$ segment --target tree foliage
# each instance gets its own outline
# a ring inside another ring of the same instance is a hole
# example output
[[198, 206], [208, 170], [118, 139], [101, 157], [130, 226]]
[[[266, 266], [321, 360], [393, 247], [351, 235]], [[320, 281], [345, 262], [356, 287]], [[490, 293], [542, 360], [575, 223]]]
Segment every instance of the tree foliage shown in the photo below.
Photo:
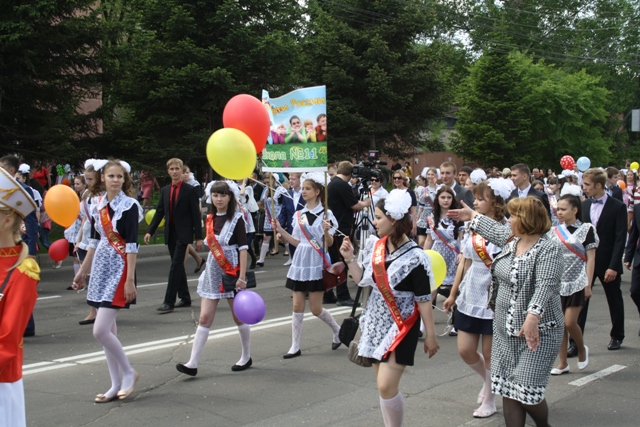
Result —
[[570, 73], [518, 53], [508, 55], [489, 50], [472, 66], [470, 75], [461, 86], [458, 99], [460, 108], [457, 125], [457, 134], [452, 143], [454, 152], [468, 160], [488, 166], [503, 166], [521, 162], [544, 167], [556, 167], [560, 157], [565, 154], [589, 157], [594, 164], [606, 164], [610, 157], [610, 149], [613, 143], [604, 131], [608, 116], [606, 109], [608, 91], [599, 85], [599, 79], [584, 72]]

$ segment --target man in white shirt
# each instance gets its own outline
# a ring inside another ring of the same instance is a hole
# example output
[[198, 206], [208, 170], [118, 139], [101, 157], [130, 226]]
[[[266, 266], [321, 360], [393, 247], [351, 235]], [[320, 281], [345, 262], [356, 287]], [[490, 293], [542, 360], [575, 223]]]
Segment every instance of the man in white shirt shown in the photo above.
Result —
[[516, 198], [524, 198], [528, 196], [534, 196], [541, 200], [550, 217], [550, 207], [548, 197], [546, 194], [537, 190], [531, 186], [530, 171], [529, 167], [525, 164], [519, 163], [511, 167], [511, 178], [515, 188], [510, 195], [509, 200]]

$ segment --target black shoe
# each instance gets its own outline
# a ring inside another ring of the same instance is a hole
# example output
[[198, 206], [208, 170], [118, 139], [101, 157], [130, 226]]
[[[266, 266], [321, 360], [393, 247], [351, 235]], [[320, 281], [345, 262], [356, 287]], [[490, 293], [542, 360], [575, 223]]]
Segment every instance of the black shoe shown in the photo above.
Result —
[[[356, 304], [354, 300], [351, 298], [347, 298], [349, 299], [342, 300], [338, 300], [336, 303], [337, 306], [344, 306], [353, 307], [355, 303]], [[356, 307], [360, 307], [360, 303], [357, 303]]]
[[246, 364], [242, 365], [238, 365], [236, 364], [232, 366], [231, 370], [235, 372], [242, 371], [252, 366], [252, 358], [250, 358]]
[[175, 308], [188, 308], [192, 306], [192, 305], [191, 301], [187, 302], [183, 300], [180, 300], [175, 306]]
[[570, 358], [576, 357], [578, 354], [578, 350], [576, 345], [575, 344], [571, 344], [567, 350], [567, 357]]
[[206, 263], [206, 260], [204, 259], [202, 259], [202, 262], [198, 265], [194, 271], [194, 273], [198, 273]]
[[612, 338], [609, 344], [608, 345], [608, 350], [617, 350], [621, 348], [622, 340]]
[[288, 353], [284, 355], [283, 356], [284, 359], [289, 359], [297, 357], [301, 355], [301, 350], [296, 351], [298, 352], [292, 353]]
[[256, 266], [262, 268], [260, 267], [264, 267], [264, 262], [256, 262]]
[[323, 297], [323, 304], [336, 304], [338, 300], [334, 297], [336, 296], [334, 296], [327, 298]]
[[156, 310], [162, 313], [167, 313], [172, 312], [174, 311], [174, 307], [169, 305], [165, 303], [160, 307]]
[[29, 331], [25, 331], [23, 335], [23, 337], [31, 337], [35, 336], [35, 331], [33, 330]]
[[176, 369], [180, 372], [190, 376], [196, 376], [197, 372], [197, 368], [191, 368], [187, 367], [183, 364], [178, 364], [176, 365]]
[[337, 350], [340, 346], [343, 343], [339, 342], [337, 343], [332, 343], [332, 350]]
[[255, 269], [256, 265], [256, 261], [255, 256], [254, 259], [253, 257], [250, 265], [249, 268], [251, 270]]
[[82, 325], [94, 324], [95, 322], [95, 318], [91, 319], [86, 319], [79, 321], [79, 324]]

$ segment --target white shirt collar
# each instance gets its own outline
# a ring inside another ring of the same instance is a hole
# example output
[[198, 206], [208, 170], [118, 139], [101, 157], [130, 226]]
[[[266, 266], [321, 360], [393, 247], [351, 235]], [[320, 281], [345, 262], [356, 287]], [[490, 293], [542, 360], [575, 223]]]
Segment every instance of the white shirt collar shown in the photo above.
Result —
[[518, 192], [519, 196], [521, 194], [528, 195], [529, 192], [531, 188], [531, 184], [528, 186], [523, 190], [520, 190], [518, 187]]

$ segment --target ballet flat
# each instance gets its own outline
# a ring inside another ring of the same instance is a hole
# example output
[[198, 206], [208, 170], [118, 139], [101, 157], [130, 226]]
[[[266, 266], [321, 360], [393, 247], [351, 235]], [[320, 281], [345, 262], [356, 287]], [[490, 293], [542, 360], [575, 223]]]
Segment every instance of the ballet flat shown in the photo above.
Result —
[[128, 398], [133, 392], [135, 388], [137, 382], [139, 378], [139, 374], [135, 371], [134, 372], [134, 383], [132, 387], [130, 389], [126, 390], [120, 390], [117, 394], [118, 399], [120, 400], [124, 400]]
[[94, 402], [99, 403], [107, 403], [118, 399], [118, 398], [117, 394], [111, 397], [108, 397], [103, 394], [99, 394], [95, 396]]
[[562, 375], [562, 374], [570, 372], [570, 368], [568, 364], [565, 368], [561, 369], [555, 368], [551, 369], [550, 374], [553, 375]]
[[578, 361], [577, 365], [580, 370], [582, 370], [586, 368], [588, 366], [589, 362], [589, 349], [585, 344], [585, 349], [586, 357], [584, 361], [582, 362]]
[[297, 357], [301, 355], [301, 350], [296, 351], [298, 352], [292, 353], [288, 353], [284, 355], [283, 356], [284, 359], [289, 359]]

